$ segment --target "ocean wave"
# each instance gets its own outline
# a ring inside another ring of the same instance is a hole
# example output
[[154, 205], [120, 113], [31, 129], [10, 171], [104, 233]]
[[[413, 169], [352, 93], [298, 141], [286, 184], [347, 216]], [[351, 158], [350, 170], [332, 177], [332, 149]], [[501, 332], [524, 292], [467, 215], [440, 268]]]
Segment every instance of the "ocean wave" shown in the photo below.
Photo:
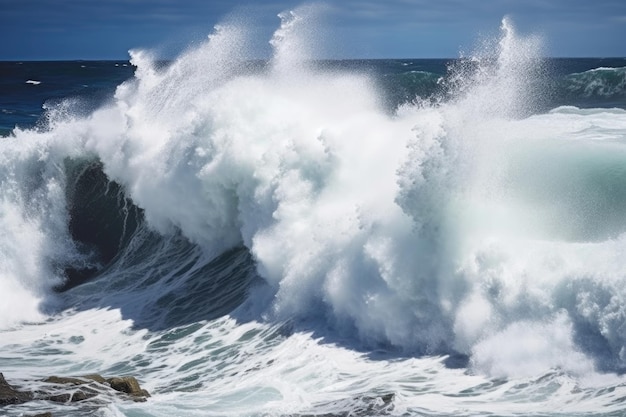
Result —
[[583, 72], [570, 74], [565, 77], [563, 83], [563, 87], [568, 93], [583, 97], [609, 97], [622, 96], [626, 95], [626, 67], [612, 68], [601, 67]]
[[[2, 143], [2, 240], [0, 265], [2, 326], [41, 319], [41, 313], [71, 310], [116, 309], [137, 328], [161, 332], [190, 325], [193, 331], [216, 318], [247, 313], [245, 320], [312, 332], [371, 352], [382, 348], [408, 355], [466, 355], [473, 371], [497, 377], [530, 377], [555, 368], [572, 375], [626, 370], [624, 319], [626, 314], [622, 255], [625, 242], [626, 116], [623, 112], [561, 108], [545, 114], [533, 114], [533, 78], [538, 60], [537, 39], [518, 37], [507, 20], [494, 54], [452, 67], [445, 84], [446, 96], [434, 102], [404, 103], [390, 115], [376, 79], [347, 71], [327, 71], [308, 65], [299, 50], [292, 55], [291, 40], [300, 43], [299, 20], [287, 16], [272, 44], [277, 54], [265, 67], [251, 67], [241, 52], [247, 36], [244, 27], [221, 25], [207, 41], [164, 67], [144, 50], [131, 53], [136, 77], [120, 85], [110, 101], [86, 115], [74, 113], [66, 101], [49, 105], [45, 130], [16, 129]], [[400, 74], [401, 83], [440, 86], [439, 76], [426, 72]], [[621, 72], [600, 70], [573, 79], [589, 86], [589, 80], [613, 80]]]

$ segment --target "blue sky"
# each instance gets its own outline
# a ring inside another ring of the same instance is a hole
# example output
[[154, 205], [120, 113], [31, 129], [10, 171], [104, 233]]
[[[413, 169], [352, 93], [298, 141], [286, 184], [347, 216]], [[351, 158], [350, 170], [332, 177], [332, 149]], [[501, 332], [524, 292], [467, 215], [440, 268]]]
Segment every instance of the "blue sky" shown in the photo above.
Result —
[[[323, 34], [318, 58], [412, 58], [457, 57], [460, 51], [470, 51], [480, 38], [496, 35], [502, 17], [508, 14], [521, 34], [538, 34], [544, 38], [545, 55], [566, 57], [592, 56], [597, 57], [626, 56], [626, 0], [327, 0], [321, 17], [312, 24], [313, 30]], [[191, 44], [205, 39], [215, 25], [225, 20], [242, 20], [255, 32], [256, 52], [262, 58], [270, 52], [268, 41], [279, 24], [278, 13], [307, 3], [301, 1], [283, 0], [252, 1], [202, 0], [0, 0], [0, 60], [95, 59], [127, 59], [129, 49], [142, 48], [156, 50], [165, 58], [172, 57]]]

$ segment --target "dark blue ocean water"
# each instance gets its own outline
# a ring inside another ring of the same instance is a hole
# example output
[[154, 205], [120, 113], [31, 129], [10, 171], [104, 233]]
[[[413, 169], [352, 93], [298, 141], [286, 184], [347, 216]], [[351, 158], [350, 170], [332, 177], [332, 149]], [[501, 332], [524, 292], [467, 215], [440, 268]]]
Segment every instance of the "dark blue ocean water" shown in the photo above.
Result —
[[84, 102], [85, 110], [93, 109], [104, 100], [111, 98], [117, 85], [132, 77], [134, 69], [128, 62], [98, 61], [78, 61], [62, 62], [58, 61], [38, 62], [0, 62], [0, 131], [5, 134], [16, 126], [24, 128], [33, 127], [41, 116], [46, 103], [51, 103], [70, 98], [79, 98]]
[[[50, 105], [68, 98], [80, 99], [80, 105], [73, 110], [86, 114], [113, 96], [116, 87], [134, 75], [134, 68], [128, 61], [53, 61], [39, 62], [0, 62], [0, 135], [7, 135], [14, 127], [29, 128], [35, 126], [42, 115], [46, 104]], [[538, 111], [565, 105], [581, 107], [611, 107], [626, 108], [626, 58], [560, 58], [556, 59], [545, 59], [537, 65], [535, 74], [536, 91], [542, 95], [536, 98], [535, 106]], [[315, 65], [322, 68], [364, 73], [374, 78], [381, 87], [387, 106], [392, 109], [405, 102], [413, 102], [417, 97], [425, 99], [440, 95], [445, 91], [444, 79], [451, 68], [459, 64], [460, 60], [444, 59], [395, 59], [391, 60], [352, 60], [318, 61]], [[261, 72], [267, 64], [259, 61], [255, 66]]]

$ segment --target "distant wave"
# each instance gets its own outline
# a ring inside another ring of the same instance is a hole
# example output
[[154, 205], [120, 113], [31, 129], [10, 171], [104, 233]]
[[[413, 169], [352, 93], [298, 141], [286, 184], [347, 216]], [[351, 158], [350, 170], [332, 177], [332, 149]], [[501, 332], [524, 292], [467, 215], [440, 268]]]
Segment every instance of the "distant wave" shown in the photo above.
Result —
[[564, 87], [569, 93], [585, 97], [605, 97], [622, 96], [626, 95], [626, 67], [612, 68], [601, 67], [594, 69], [579, 73], [574, 73], [566, 76], [563, 83]]

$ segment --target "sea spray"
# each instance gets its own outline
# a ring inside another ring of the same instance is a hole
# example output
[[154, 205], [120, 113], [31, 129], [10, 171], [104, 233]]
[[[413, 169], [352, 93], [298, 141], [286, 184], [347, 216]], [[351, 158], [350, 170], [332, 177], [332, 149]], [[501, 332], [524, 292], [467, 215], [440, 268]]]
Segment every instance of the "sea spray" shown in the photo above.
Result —
[[[624, 111], [559, 108], [548, 114], [535, 114], [533, 82], [540, 51], [535, 38], [519, 37], [508, 20], [503, 22], [501, 39], [469, 60], [453, 66], [445, 81], [446, 95], [415, 104], [405, 104], [390, 115], [375, 79], [357, 71], [326, 71], [323, 66], [301, 65], [307, 58], [307, 25], [316, 25], [296, 12], [287, 13], [272, 42], [275, 53], [268, 65], [255, 65], [246, 60], [246, 29], [233, 24], [221, 25], [207, 41], [164, 67], [144, 51], [131, 53], [137, 75], [119, 87], [113, 100], [85, 117], [51, 115], [49, 131], [18, 131], [3, 145], [3, 155], [11, 155], [11, 145], [25, 156], [5, 165], [8, 177], [33, 164], [39, 165], [37, 193], [20, 189], [8, 203], [3, 231], [24, 223], [6, 236], [24, 237], [28, 250], [7, 250], [6, 272], [23, 263], [41, 268], [27, 273], [11, 272], [9, 281], [25, 288], [32, 312], [16, 318], [35, 319], [37, 299], [52, 299], [50, 288], [62, 279], [62, 265], [79, 259], [67, 230], [66, 174], [63, 163], [66, 158], [96, 160], [110, 180], [118, 183], [146, 219], [127, 245], [92, 281], [63, 295], [69, 306], [90, 311], [98, 306], [120, 310], [122, 318], [132, 318], [135, 326], [157, 332], [150, 351], [158, 356], [161, 341], [175, 352], [177, 342], [157, 340], [198, 332], [200, 346], [214, 329], [206, 323], [227, 312], [243, 315], [250, 327], [290, 329], [298, 334], [284, 342], [318, 346], [304, 332], [311, 331], [360, 349], [384, 348], [407, 355], [460, 353], [469, 357], [472, 372], [495, 376], [533, 377], [553, 367], [575, 375], [623, 369], [623, 277], [619, 255], [623, 247], [621, 199]], [[222, 304], [199, 290], [204, 279], [219, 287], [237, 284], [236, 296]], [[218, 280], [211, 264], [221, 253], [244, 271], [226, 271]], [[144, 363], [139, 341], [127, 363]], [[285, 387], [271, 388], [272, 396], [288, 395]], [[30, 218], [24, 201], [34, 201]], [[258, 284], [250, 264], [266, 284]], [[249, 301], [234, 313], [244, 295]], [[207, 295], [207, 308], [196, 308]], [[199, 370], [193, 376], [208, 383]]]
[[53, 286], [62, 282], [60, 273], [67, 264], [87, 261], [79, 253], [67, 230], [67, 218], [65, 194], [65, 179], [59, 157], [71, 151], [71, 146], [56, 146], [47, 133], [32, 135], [27, 132], [16, 129], [13, 137], [3, 139], [0, 161], [0, 195], [0, 229], [2, 233], [0, 244], [0, 283], [3, 289], [0, 295], [0, 328], [8, 327], [20, 322], [41, 320], [41, 303], [44, 299], [51, 303], [50, 293]]

